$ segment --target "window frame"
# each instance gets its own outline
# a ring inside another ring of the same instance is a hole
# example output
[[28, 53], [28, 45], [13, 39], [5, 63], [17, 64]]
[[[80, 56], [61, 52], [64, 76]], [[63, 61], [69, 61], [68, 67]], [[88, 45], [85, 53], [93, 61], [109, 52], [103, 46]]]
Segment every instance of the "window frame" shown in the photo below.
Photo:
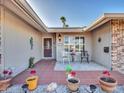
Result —
[[[70, 46], [73, 46], [75, 53], [80, 53], [80, 52], [83, 48], [84, 47], [85, 49], [85, 36], [81, 35], [74, 35], [76, 36], [68, 35], [64, 35], [64, 42], [63, 46], [64, 52], [69, 53], [71, 53], [71, 49]], [[65, 43], [66, 39], [65, 41], [65, 37], [68, 37], [68, 41], [69, 39], [68, 43]], [[76, 45], [80, 46], [79, 47], [78, 51], [76, 51]], [[76, 43], [76, 37], [78, 37], [79, 38], [78, 43]], [[75, 39], [74, 40], [73, 43], [69, 43], [71, 42], [71, 38]], [[83, 36], [83, 41], [81, 43], [81, 39]], [[66, 50], [67, 50], [69, 51], [65, 51], [65, 49], [65, 45], [67, 49]], [[82, 45], [82, 49], [81, 47]]]

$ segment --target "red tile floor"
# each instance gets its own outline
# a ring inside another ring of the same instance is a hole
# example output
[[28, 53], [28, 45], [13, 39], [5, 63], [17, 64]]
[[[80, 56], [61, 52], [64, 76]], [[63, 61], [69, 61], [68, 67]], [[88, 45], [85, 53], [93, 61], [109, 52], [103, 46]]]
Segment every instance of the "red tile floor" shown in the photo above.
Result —
[[[57, 61], [54, 60], [42, 60], [36, 64], [34, 70], [35, 68], [39, 77], [39, 84], [48, 84], [52, 82], [57, 82], [59, 84], [66, 84], [66, 80], [65, 73], [64, 71], [54, 71], [55, 62]], [[81, 84], [87, 84], [85, 85], [94, 84], [99, 84], [98, 82], [98, 78], [101, 74], [103, 72], [99, 71], [76, 71], [77, 75], [77, 76], [80, 80]], [[27, 70], [23, 72], [16, 76], [12, 81], [13, 84], [22, 84], [24, 83], [26, 78], [29, 76], [30, 76], [30, 70]], [[111, 75], [115, 77], [117, 79], [118, 83], [118, 84], [122, 85], [123, 84], [124, 86], [124, 74], [122, 74], [116, 71], [112, 71], [114, 72], [111, 72]]]

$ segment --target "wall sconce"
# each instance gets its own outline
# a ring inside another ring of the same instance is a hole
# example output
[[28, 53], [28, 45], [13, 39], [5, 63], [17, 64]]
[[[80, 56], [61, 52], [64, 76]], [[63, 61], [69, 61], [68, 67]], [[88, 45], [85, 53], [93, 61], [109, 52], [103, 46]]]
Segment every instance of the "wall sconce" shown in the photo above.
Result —
[[61, 34], [59, 34], [58, 37], [59, 42], [61, 42]]
[[99, 44], [101, 41], [101, 37], [99, 37], [98, 40]]

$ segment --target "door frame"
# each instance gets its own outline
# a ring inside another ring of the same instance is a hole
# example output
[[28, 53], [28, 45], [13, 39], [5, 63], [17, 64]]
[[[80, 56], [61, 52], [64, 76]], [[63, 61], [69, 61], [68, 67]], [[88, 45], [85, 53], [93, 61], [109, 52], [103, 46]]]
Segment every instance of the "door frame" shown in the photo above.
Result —
[[[42, 37], [42, 58], [45, 59], [53, 59], [53, 37]], [[51, 38], [52, 42], [52, 57], [44, 57], [44, 39], [46, 38]]]

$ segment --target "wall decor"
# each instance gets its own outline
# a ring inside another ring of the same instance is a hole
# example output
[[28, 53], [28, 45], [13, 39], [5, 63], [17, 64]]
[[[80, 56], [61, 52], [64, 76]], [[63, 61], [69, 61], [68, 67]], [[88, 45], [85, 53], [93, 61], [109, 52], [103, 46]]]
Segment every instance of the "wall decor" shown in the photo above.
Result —
[[30, 45], [32, 51], [33, 48], [33, 37], [31, 37], [30, 40]]

